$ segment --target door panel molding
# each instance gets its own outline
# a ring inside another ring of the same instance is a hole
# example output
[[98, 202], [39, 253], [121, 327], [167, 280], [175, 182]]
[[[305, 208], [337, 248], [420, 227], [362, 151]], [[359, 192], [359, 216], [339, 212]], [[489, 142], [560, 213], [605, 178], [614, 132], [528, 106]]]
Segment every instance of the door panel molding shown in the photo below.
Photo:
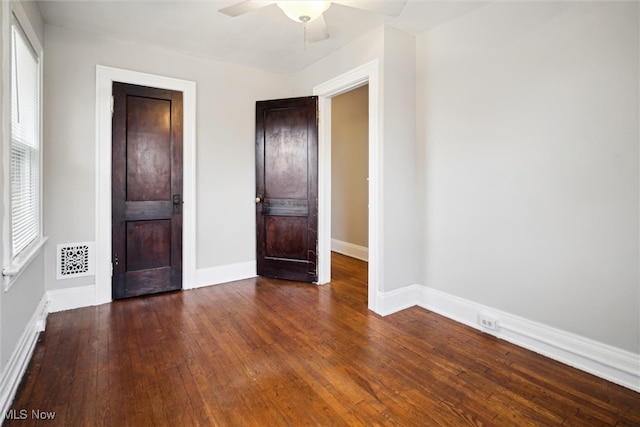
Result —
[[[112, 156], [112, 257], [113, 263], [112, 298], [119, 299], [182, 289], [182, 210], [181, 201], [183, 186], [182, 92], [117, 82], [113, 82]], [[130, 202], [136, 206], [132, 216], [127, 215]], [[136, 212], [140, 210], [146, 213], [143, 221]], [[166, 210], [166, 202], [172, 203], [172, 209]]]
[[256, 244], [257, 274], [262, 276], [310, 282], [317, 282], [317, 201], [318, 197], [317, 116], [317, 97], [301, 97], [256, 102]]
[[379, 77], [380, 61], [376, 59], [315, 87], [312, 94], [319, 96], [319, 133], [318, 142], [319, 168], [318, 251], [318, 284], [325, 284], [331, 280], [331, 98], [369, 83], [369, 141], [368, 145], [369, 153], [369, 188], [368, 192], [369, 206], [368, 224], [369, 244], [368, 283], [368, 309], [380, 314], [379, 296], [383, 265], [382, 239], [383, 193], [381, 184], [383, 167], [382, 147], [383, 123], [381, 116], [380, 94], [382, 90], [382, 82]]
[[111, 141], [112, 137], [111, 120], [111, 107], [112, 85], [114, 81], [124, 83], [183, 92], [183, 239], [183, 289], [195, 288], [195, 246], [196, 242], [195, 229], [195, 190], [195, 146], [196, 82], [98, 65], [96, 69], [96, 281], [95, 304], [111, 302], [111, 202]]

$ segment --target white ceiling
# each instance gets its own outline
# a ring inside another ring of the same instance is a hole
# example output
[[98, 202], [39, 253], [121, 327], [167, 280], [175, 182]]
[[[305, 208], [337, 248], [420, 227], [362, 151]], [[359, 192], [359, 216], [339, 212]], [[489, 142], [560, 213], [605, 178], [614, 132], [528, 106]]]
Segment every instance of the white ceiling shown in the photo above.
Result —
[[90, 33], [114, 39], [181, 52], [192, 55], [286, 74], [298, 71], [385, 23], [407, 32], [415, 34], [425, 32], [482, 6], [485, 2], [475, 1], [468, 2], [452, 0], [440, 1], [409, 0], [398, 17], [392, 18], [357, 9], [334, 4], [324, 14], [330, 36], [328, 40], [307, 44], [305, 51], [302, 24], [291, 21], [275, 4], [234, 18], [221, 14], [217, 10], [239, 2], [214, 0], [202, 1], [185, 0], [169, 1], [104, 1], [95, 0], [73, 1], [41, 0], [39, 6], [46, 24]]

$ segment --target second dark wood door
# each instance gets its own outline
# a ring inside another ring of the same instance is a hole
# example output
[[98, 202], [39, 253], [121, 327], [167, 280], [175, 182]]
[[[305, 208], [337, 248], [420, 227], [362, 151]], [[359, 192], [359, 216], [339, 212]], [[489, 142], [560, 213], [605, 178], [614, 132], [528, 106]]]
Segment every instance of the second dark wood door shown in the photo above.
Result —
[[165, 90], [118, 83], [113, 83], [114, 103], [112, 137], [112, 237], [113, 263], [112, 296], [116, 299], [182, 289], [182, 156], [182, 93]]
[[299, 98], [256, 102], [256, 212], [257, 234], [257, 275], [270, 277], [313, 282], [317, 281], [317, 261], [318, 157], [317, 97]]

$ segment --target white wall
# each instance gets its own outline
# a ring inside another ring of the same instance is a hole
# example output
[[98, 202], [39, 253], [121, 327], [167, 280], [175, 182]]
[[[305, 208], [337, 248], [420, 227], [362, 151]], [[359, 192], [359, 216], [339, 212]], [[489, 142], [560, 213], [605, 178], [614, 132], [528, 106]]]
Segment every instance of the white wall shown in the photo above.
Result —
[[255, 101], [291, 96], [286, 76], [206, 60], [132, 44], [104, 39], [55, 27], [46, 26], [45, 118], [45, 136], [47, 143], [45, 166], [45, 210], [45, 228], [51, 240], [46, 254], [46, 288], [50, 290], [93, 284], [94, 277], [57, 281], [55, 273], [55, 244], [95, 240], [95, 82], [96, 64], [188, 80], [196, 81], [197, 113], [196, 122], [197, 196], [197, 269], [204, 269], [255, 260], [255, 233], [254, 200], [255, 184], [254, 155]]
[[384, 138], [382, 146], [383, 159], [383, 183], [384, 205], [383, 219], [384, 229], [383, 243], [384, 259], [384, 286], [382, 290], [386, 292], [406, 286], [419, 283], [420, 253], [419, 235], [420, 223], [417, 194], [416, 117], [416, 44], [415, 37], [390, 27], [385, 27], [384, 50]]
[[484, 7], [418, 38], [418, 135], [424, 220], [425, 256], [421, 282], [432, 288], [635, 353], [640, 353], [639, 200], [639, 19], [638, 2], [576, 3], [554, 2], [523, 3], [497, 2]]

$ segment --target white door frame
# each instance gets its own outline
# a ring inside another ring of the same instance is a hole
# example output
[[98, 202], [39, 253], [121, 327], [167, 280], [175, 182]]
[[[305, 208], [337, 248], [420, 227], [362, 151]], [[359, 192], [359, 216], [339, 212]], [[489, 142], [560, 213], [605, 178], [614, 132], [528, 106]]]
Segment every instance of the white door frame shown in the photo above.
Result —
[[194, 286], [195, 264], [195, 215], [196, 211], [195, 198], [195, 146], [196, 86], [195, 82], [97, 65], [96, 70], [96, 232], [96, 268], [95, 305], [112, 301], [111, 284], [111, 235], [112, 231], [111, 206], [111, 185], [112, 125], [111, 102], [113, 81], [183, 92], [183, 258], [183, 289], [188, 289]]
[[368, 274], [368, 308], [378, 314], [378, 295], [380, 279], [382, 275], [382, 205], [382, 158], [381, 154], [382, 144], [382, 128], [379, 68], [379, 60], [374, 60], [331, 80], [314, 87], [313, 93], [319, 97], [319, 113], [320, 117], [319, 136], [319, 172], [318, 181], [319, 189], [318, 236], [318, 284], [325, 284], [331, 280], [331, 98], [366, 84], [369, 84], [369, 139], [368, 143], [369, 157], [368, 171], [369, 175], [368, 192], [369, 205], [368, 224], [369, 243]]

